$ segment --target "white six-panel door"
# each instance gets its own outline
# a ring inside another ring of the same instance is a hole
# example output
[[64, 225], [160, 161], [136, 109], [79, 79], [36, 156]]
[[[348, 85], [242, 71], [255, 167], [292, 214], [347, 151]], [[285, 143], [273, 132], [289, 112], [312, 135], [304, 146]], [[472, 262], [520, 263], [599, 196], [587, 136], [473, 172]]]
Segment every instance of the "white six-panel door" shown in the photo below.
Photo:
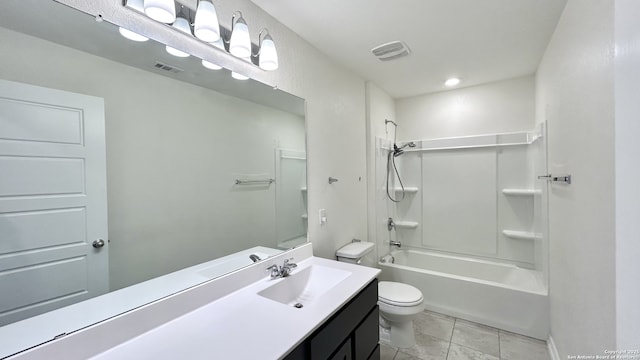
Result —
[[[13, 82], [0, 80], [0, 326], [108, 292], [108, 265], [105, 140], [104, 127], [104, 101], [99, 98]], [[95, 248], [91, 244], [101, 238], [105, 246]]]

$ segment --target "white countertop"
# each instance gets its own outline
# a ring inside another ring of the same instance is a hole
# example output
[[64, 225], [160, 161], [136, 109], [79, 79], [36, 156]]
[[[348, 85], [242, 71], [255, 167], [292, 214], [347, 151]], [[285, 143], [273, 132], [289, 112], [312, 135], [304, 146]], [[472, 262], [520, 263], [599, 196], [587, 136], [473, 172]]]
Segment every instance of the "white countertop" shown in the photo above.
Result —
[[115, 291], [11, 324], [0, 327], [0, 358], [14, 354], [20, 351], [51, 340], [61, 334], [70, 333], [152, 302], [164, 297], [252, 264], [249, 254], [257, 254], [263, 259], [281, 254], [282, 250], [274, 249], [258, 246], [196, 265]]
[[100, 360], [115, 359], [147, 359], [170, 358], [203, 359], [278, 359], [283, 357], [303, 340], [377, 276], [381, 270], [314, 257], [300, 261], [293, 273], [312, 265], [320, 265], [348, 271], [350, 275], [319, 298], [299, 309], [259, 296], [258, 292], [280, 281], [287, 281], [287, 278], [271, 280], [268, 275], [252, 284], [155, 328], [93, 357]]
[[[16, 360], [63, 359], [67, 360], [106, 359], [154, 359], [163, 358], [206, 359], [251, 359], [270, 360], [284, 357], [325, 321], [335, 313], [378, 275], [379, 269], [313, 257], [311, 242], [296, 248], [148, 304], [16, 354], [7, 359]], [[257, 294], [268, 287], [295, 284], [294, 280], [305, 280], [307, 275], [319, 279], [309, 293], [304, 291], [304, 307], [300, 309], [274, 301]], [[265, 269], [272, 264], [282, 265], [285, 259], [291, 259], [299, 265], [289, 278], [271, 280]], [[336, 278], [334, 271], [347, 276], [328, 290], [329, 286]], [[304, 271], [309, 266], [314, 266], [314, 271]], [[314, 296], [311, 301], [306, 295]]]

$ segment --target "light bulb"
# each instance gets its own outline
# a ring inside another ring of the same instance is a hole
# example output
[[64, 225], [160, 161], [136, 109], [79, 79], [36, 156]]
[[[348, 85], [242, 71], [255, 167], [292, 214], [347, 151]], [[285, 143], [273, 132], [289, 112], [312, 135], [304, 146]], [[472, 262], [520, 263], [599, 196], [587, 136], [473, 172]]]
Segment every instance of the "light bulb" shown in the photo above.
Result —
[[203, 59], [202, 62], [202, 66], [208, 69], [213, 70], [218, 70], [222, 69], [222, 67], [214, 63], [207, 61]]
[[241, 15], [234, 24], [230, 40], [229, 52], [233, 55], [237, 57], [243, 58], [247, 57], [251, 55], [251, 42], [248, 27], [242, 16]]
[[220, 29], [216, 11], [212, 2], [203, 0], [200, 0], [196, 12], [194, 24], [194, 33], [196, 37], [206, 42], [216, 42], [220, 37]]
[[276, 49], [273, 40], [268, 33], [264, 38], [260, 46], [259, 66], [263, 69], [268, 71], [272, 70], [276, 70], [278, 67], [278, 58]]
[[[176, 29], [184, 33], [191, 35], [191, 31], [189, 23], [186, 19], [182, 17], [178, 17], [172, 26]], [[165, 50], [170, 54], [179, 57], [188, 57], [189, 54], [180, 50], [174, 48], [167, 45]]]
[[177, 57], [187, 57], [191, 56], [187, 53], [169, 46], [167, 44], [166, 49], [166, 51], [170, 54]]
[[169, 24], [175, 22], [176, 18], [176, 13], [175, 4], [173, 0], [144, 0], [144, 11], [147, 16], [157, 21]]
[[247, 80], [250, 78], [246, 76], [235, 72], [232, 72], [231, 75], [234, 79], [239, 80]]
[[122, 27], [119, 27], [119, 33], [124, 37], [130, 40], [139, 42], [143, 42], [148, 40], [150, 39], [146, 37], [130, 30], [126, 29]]

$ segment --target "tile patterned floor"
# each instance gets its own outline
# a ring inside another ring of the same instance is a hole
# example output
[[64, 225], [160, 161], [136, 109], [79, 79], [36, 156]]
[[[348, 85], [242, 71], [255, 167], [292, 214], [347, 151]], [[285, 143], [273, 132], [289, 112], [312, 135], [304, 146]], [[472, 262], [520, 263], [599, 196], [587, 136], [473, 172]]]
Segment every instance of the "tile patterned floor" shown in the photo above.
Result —
[[381, 345], [381, 360], [550, 360], [548, 355], [546, 342], [486, 326], [436, 313], [424, 311], [414, 322], [416, 337], [416, 345], [406, 349], [398, 349], [385, 345]]

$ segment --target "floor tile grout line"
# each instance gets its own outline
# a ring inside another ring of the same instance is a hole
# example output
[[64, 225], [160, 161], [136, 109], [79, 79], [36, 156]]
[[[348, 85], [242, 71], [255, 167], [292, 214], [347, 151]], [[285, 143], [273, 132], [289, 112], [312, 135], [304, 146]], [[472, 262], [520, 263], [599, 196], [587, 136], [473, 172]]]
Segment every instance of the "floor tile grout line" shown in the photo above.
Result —
[[457, 323], [457, 318], [454, 317], [453, 325], [449, 340], [449, 342], [446, 355], [445, 360], [448, 360], [448, 358], [450, 351], [452, 342], [453, 334], [455, 329], [456, 321]]

